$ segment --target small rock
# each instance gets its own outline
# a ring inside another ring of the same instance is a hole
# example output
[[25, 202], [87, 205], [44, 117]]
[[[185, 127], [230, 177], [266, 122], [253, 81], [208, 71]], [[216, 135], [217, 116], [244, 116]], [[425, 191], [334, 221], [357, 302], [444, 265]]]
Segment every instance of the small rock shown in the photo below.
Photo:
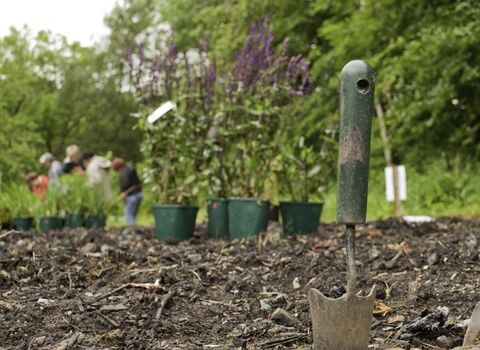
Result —
[[99, 251], [99, 247], [94, 243], [90, 242], [81, 248], [80, 249], [80, 250], [83, 254], [94, 253]]
[[299, 282], [299, 278], [297, 277], [295, 277], [293, 281], [293, 289], [297, 289], [301, 288], [301, 286]]
[[438, 336], [437, 340], [442, 346], [448, 349], [450, 349], [453, 344], [453, 341], [451, 339], [444, 335], [443, 335], [439, 337]]
[[385, 261], [384, 265], [386, 269], [391, 269], [395, 267], [397, 263], [396, 260], [390, 260], [386, 262]]
[[187, 257], [191, 264], [197, 264], [201, 262], [202, 258], [201, 254], [189, 254]]
[[414, 335], [414, 334], [407, 332], [403, 333], [399, 336], [400, 340], [409, 341], [413, 339]]
[[271, 318], [271, 320], [280, 325], [282, 325], [288, 327], [293, 327], [298, 326], [302, 323], [300, 321], [288, 313], [288, 312], [281, 308], [277, 308], [272, 314], [270, 318]]
[[233, 340], [232, 344], [234, 347], [238, 347], [242, 349], [245, 349], [246, 347], [246, 341], [243, 339], [236, 337]]
[[465, 245], [470, 248], [475, 248], [477, 245], [477, 239], [474, 234], [470, 234], [465, 240]]
[[427, 261], [430, 266], [433, 265], [435, 265], [439, 260], [438, 254], [439, 253], [435, 252], [434, 253], [429, 256], [428, 255]]
[[116, 305], [105, 305], [100, 308], [100, 310], [105, 311], [122, 311], [128, 309], [128, 307], [123, 304], [118, 304]]
[[43, 345], [45, 341], [46, 336], [40, 336], [42, 337], [38, 337], [33, 340], [33, 344], [39, 345]]
[[385, 262], [381, 260], [375, 260], [372, 265], [372, 270], [377, 270], [385, 268]]
[[78, 332], [73, 335], [69, 338], [65, 340], [62, 341], [53, 347], [54, 350], [65, 350], [72, 347], [74, 345], [80, 345], [83, 341], [85, 338], [85, 334], [81, 333], [83, 332]]
[[12, 270], [10, 274], [11, 278], [14, 282], [18, 283], [20, 279], [19, 278], [17, 272], [14, 270]]
[[264, 310], [270, 311], [272, 309], [271, 307], [265, 300], [261, 299], [260, 298], [261, 309]]

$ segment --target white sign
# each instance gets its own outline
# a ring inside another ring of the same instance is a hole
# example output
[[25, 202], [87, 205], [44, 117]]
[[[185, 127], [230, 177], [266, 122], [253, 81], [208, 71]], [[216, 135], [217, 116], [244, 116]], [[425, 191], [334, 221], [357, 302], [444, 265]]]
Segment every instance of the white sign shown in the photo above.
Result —
[[147, 118], [147, 122], [151, 124], [153, 123], [166, 113], [171, 110], [175, 108], [176, 108], [175, 104], [170, 101], [167, 101], [158, 108], [150, 115]]
[[[406, 188], [406, 170], [404, 165], [398, 165], [397, 168], [397, 172], [398, 194], [400, 200], [406, 200], [407, 195]], [[387, 201], [394, 201], [394, 191], [393, 172], [392, 167], [386, 167], [385, 170], [386, 195]]]

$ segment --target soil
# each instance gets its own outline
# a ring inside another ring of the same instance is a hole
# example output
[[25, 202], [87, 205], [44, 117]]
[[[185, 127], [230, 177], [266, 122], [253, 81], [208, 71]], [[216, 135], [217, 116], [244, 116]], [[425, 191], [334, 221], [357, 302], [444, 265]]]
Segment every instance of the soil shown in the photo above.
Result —
[[[206, 225], [198, 225], [194, 237], [184, 242], [157, 242], [153, 227], [66, 229], [49, 232], [2, 230], [0, 236], [0, 349], [305, 349], [313, 349], [313, 343], [308, 291], [314, 287], [328, 297], [337, 298], [345, 292], [346, 270], [344, 238], [345, 226], [332, 223], [321, 223], [316, 234], [282, 237], [280, 224], [271, 221], [268, 231], [259, 237], [237, 240], [208, 237]], [[369, 349], [450, 349], [462, 345], [466, 323], [478, 301], [480, 220], [443, 217], [429, 223], [412, 223], [391, 219], [356, 226], [357, 291], [365, 295], [376, 285], [376, 302], [371, 324]]]

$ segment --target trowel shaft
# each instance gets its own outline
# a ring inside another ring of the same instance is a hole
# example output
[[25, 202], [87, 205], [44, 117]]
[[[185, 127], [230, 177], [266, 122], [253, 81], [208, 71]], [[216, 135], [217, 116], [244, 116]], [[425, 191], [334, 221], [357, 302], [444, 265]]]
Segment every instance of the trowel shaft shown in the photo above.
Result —
[[347, 298], [355, 297], [356, 292], [356, 276], [355, 253], [355, 225], [346, 225], [346, 250], [347, 272]]

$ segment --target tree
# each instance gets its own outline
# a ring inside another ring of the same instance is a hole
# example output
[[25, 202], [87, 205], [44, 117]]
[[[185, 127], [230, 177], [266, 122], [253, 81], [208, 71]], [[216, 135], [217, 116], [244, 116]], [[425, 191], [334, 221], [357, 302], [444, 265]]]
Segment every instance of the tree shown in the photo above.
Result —
[[29, 33], [12, 29], [10, 35], [0, 39], [0, 117], [2, 124], [0, 131], [0, 147], [2, 151], [2, 157], [0, 157], [0, 172], [3, 180], [13, 179], [31, 170], [39, 168], [36, 151], [31, 151], [41, 148], [41, 139], [36, 132], [36, 122], [25, 113], [31, 105], [33, 96], [37, 94], [33, 85], [39, 80], [34, 71], [34, 66], [32, 60], [33, 55], [29, 47]]

